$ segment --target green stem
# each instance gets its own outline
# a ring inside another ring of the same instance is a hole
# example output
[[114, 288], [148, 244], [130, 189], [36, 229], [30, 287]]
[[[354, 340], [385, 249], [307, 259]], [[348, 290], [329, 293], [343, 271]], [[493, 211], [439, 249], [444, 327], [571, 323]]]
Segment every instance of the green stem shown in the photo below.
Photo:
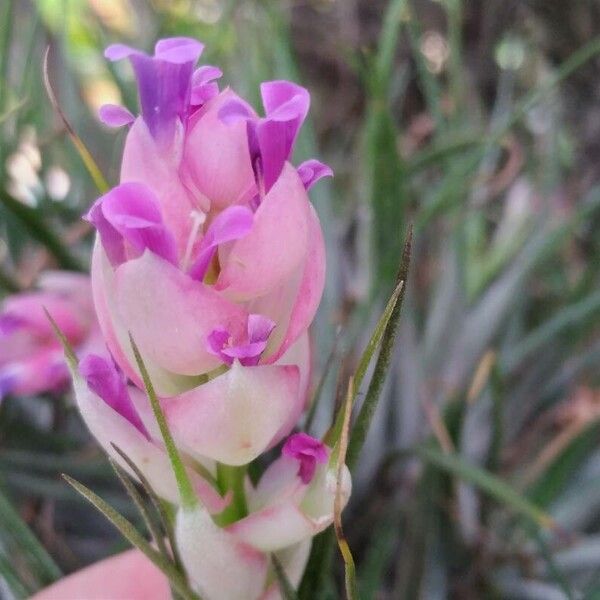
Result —
[[246, 516], [248, 511], [244, 488], [247, 466], [233, 466], [217, 463], [217, 480], [219, 489], [223, 495], [230, 491], [233, 496], [230, 504], [218, 517], [219, 524], [223, 526], [234, 522]]

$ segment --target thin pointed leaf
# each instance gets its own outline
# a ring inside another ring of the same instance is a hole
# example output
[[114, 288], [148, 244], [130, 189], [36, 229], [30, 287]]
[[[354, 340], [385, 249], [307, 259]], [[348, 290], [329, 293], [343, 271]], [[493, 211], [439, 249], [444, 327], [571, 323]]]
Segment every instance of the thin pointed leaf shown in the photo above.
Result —
[[165, 558], [170, 559], [167, 549], [164, 542], [163, 534], [157, 526], [153, 517], [150, 513], [142, 497], [131, 480], [126, 472], [113, 460], [109, 459], [110, 464], [124, 487], [127, 493], [138, 510], [159, 551]]
[[52, 327], [55, 334], [58, 338], [62, 345], [68, 365], [73, 372], [77, 371], [78, 359], [72, 347], [63, 332], [62, 332], [50, 313], [44, 306], [43, 309]]
[[132, 523], [127, 520], [100, 497], [84, 485], [63, 474], [64, 479], [79, 493], [95, 507], [129, 542], [137, 548], [163, 572], [179, 595], [185, 600], [199, 600], [198, 596], [190, 590], [184, 577], [172, 563], [154, 549], [135, 528]]
[[148, 495], [152, 503], [155, 510], [160, 517], [162, 526], [166, 533], [169, 543], [175, 564], [180, 566], [181, 562], [175, 540], [175, 536], [173, 528], [172, 521], [166, 511], [164, 505], [144, 475], [127, 454], [120, 449], [116, 444], [111, 443], [112, 447], [126, 463], [133, 472], [140, 482], [143, 488]]
[[350, 469], [354, 467], [363, 446], [381, 394], [391, 359], [400, 318], [409, 270], [412, 245], [412, 227], [410, 227], [407, 234], [400, 267], [397, 278], [398, 285], [402, 282], [398, 298], [395, 304], [383, 334], [380, 351], [366, 395], [352, 431], [352, 437], [349, 444], [347, 463]]
[[[384, 333], [404, 285], [404, 281], [400, 281], [389, 299], [387, 304], [359, 361], [354, 377], [354, 395], [352, 399], [352, 407], [367, 370], [375, 353], [379, 346]], [[331, 429], [327, 433], [324, 440], [328, 445], [333, 446], [337, 444], [341, 434], [344, 415], [344, 411], [340, 410], [337, 414], [334, 424]]]
[[168, 426], [145, 365], [138, 348], [130, 334], [130, 341], [136, 361], [139, 370], [144, 384], [145, 390], [149, 398], [155, 418], [159, 427], [163, 441], [173, 469], [181, 499], [183, 508], [193, 508], [199, 502], [189, 479], [180, 455], [169, 430]]

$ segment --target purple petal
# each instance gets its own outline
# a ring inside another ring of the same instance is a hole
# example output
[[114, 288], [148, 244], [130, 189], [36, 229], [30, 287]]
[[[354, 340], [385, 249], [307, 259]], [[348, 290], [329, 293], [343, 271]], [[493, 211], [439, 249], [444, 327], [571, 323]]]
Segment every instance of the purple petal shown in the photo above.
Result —
[[310, 96], [307, 90], [303, 87], [291, 82], [283, 80], [273, 80], [275, 81], [263, 82], [260, 87], [261, 91], [261, 96], [267, 117], [275, 117], [275, 113], [281, 109], [285, 110], [287, 103], [296, 98], [300, 98], [303, 106], [300, 112], [301, 119], [304, 120], [308, 112], [310, 104]]
[[176, 241], [163, 222], [157, 198], [148, 187], [140, 183], [124, 183], [114, 188], [102, 197], [94, 204], [86, 217], [98, 230], [102, 243], [112, 264], [116, 265], [126, 261], [125, 241], [140, 255], [147, 249], [173, 264], [177, 263], [177, 252]]
[[196, 107], [201, 106], [219, 94], [219, 86], [214, 80], [222, 77], [222, 71], [216, 67], [207, 65], [196, 69], [192, 77], [191, 104]]
[[249, 233], [252, 227], [254, 215], [252, 211], [246, 207], [236, 205], [227, 208], [221, 212], [209, 226], [200, 244], [197, 257], [194, 263], [189, 270], [189, 275], [194, 279], [199, 280], [203, 279], [209, 267], [211, 261], [219, 245], [228, 242], [242, 238]]
[[192, 79], [192, 85], [195, 86], [205, 84], [216, 79], [221, 78], [223, 74], [221, 70], [217, 67], [208, 65], [204, 65], [195, 70]]
[[235, 98], [224, 103], [218, 113], [218, 117], [224, 124], [231, 124], [243, 119], [247, 120], [255, 118], [254, 117], [248, 106], [243, 102]]
[[310, 104], [310, 97], [308, 91], [302, 87], [287, 81], [272, 81], [261, 84], [261, 93], [266, 114], [266, 118], [258, 120], [249, 130], [249, 145], [253, 163], [256, 169], [256, 154], [260, 155], [260, 166], [263, 178], [265, 192], [268, 192], [278, 178], [285, 163], [290, 157], [300, 128], [306, 117]]
[[268, 342], [266, 341], [250, 343], [228, 346], [223, 348], [220, 355], [226, 357], [225, 363], [231, 364], [234, 359], [238, 359], [243, 366], [256, 366], [260, 360], [260, 356], [264, 351]]
[[219, 328], [212, 331], [208, 338], [208, 348], [210, 352], [218, 356], [227, 364], [231, 365], [234, 359], [238, 359], [243, 366], [254, 366], [259, 363], [261, 354], [263, 353], [267, 345], [269, 337], [275, 326], [273, 321], [261, 315], [255, 314], [248, 315], [247, 332], [247, 339], [239, 343], [232, 343], [230, 332], [223, 328]]
[[324, 177], [333, 177], [333, 170], [327, 165], [315, 159], [310, 159], [298, 166], [297, 170], [301, 180], [306, 190], [308, 190], [319, 180]]
[[304, 433], [298, 433], [289, 437], [282, 448], [282, 455], [299, 460], [299, 468], [298, 475], [304, 484], [308, 484], [314, 476], [317, 464], [323, 464], [327, 462], [328, 458], [328, 451], [325, 445], [319, 440]]
[[156, 43], [154, 57], [120, 44], [111, 45], [105, 52], [105, 56], [110, 60], [130, 59], [137, 79], [142, 116], [155, 140], [161, 144], [169, 144], [175, 132], [177, 120], [186, 121], [190, 106], [191, 84], [193, 69], [203, 49], [203, 44], [190, 38], [167, 38]]
[[207, 338], [207, 350], [213, 354], [218, 356], [228, 364], [231, 364], [232, 360], [222, 354], [222, 351], [230, 339], [230, 334], [225, 328], [220, 328], [212, 331]]
[[276, 323], [270, 319], [259, 314], [250, 314], [248, 318], [248, 337], [250, 342], [266, 342], [276, 325]]
[[155, 46], [155, 57], [169, 62], [181, 64], [191, 62], [196, 63], [204, 49], [204, 44], [192, 38], [182, 37], [174, 37], [172, 38], [166, 38], [158, 41]]
[[99, 110], [99, 118], [104, 124], [110, 127], [120, 127], [132, 123], [135, 119], [131, 112], [124, 107], [119, 105], [109, 104], [104, 104]]
[[95, 354], [89, 354], [79, 364], [79, 371], [86, 381], [89, 389], [100, 397], [104, 402], [127, 420], [147, 438], [151, 439], [135, 408], [128, 393], [125, 376], [120, 372], [112, 359], [108, 360]]
[[123, 44], [118, 43], [108, 46], [105, 50], [104, 55], [109, 61], [114, 62], [129, 57], [135, 54], [141, 54], [143, 53], [139, 50]]

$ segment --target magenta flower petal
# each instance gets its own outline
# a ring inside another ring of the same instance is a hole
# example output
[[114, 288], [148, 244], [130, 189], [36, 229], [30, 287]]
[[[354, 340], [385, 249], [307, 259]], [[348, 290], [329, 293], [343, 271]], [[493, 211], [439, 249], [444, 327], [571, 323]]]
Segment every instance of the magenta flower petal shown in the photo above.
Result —
[[319, 180], [324, 177], [333, 177], [333, 170], [327, 165], [315, 159], [311, 159], [304, 162], [298, 166], [297, 171], [307, 191]]
[[198, 60], [204, 49], [204, 45], [200, 42], [192, 38], [182, 37], [175, 37], [159, 40], [155, 45], [155, 58], [170, 62], [176, 64], [183, 64], [191, 62], [195, 63]]
[[298, 433], [289, 437], [282, 449], [282, 455], [296, 459], [299, 464], [298, 476], [304, 484], [309, 484], [312, 480], [316, 470], [317, 464], [324, 464], [328, 458], [328, 451], [325, 445], [319, 440], [310, 436], [305, 433]]
[[226, 328], [218, 328], [212, 331], [207, 340], [207, 347], [210, 352], [218, 356], [227, 364], [231, 365], [236, 358], [244, 366], [256, 366], [267, 345], [269, 337], [275, 326], [275, 322], [261, 315], [252, 314], [248, 316], [247, 334], [242, 341], [236, 342]]
[[198, 194], [192, 194], [183, 183], [179, 172], [184, 143], [183, 126], [179, 125], [173, 142], [167, 149], [160, 147], [152, 136], [143, 118], [139, 117], [132, 125], [127, 135], [121, 168], [121, 183], [130, 182], [140, 182], [152, 189], [160, 204], [160, 208], [165, 224], [175, 237], [180, 255], [184, 255], [193, 223], [189, 213], [195, 210], [206, 212], [210, 207], [207, 199]]
[[250, 314], [248, 318], [248, 338], [251, 343], [262, 342], [266, 342], [276, 325], [276, 323], [270, 319], [259, 314]]
[[163, 222], [156, 196], [146, 185], [137, 183], [124, 183], [114, 188], [98, 200], [92, 207], [86, 217], [97, 229], [107, 254], [113, 265], [121, 264], [127, 257], [127, 244], [139, 255], [147, 249], [171, 263], [177, 263], [177, 250], [175, 240]]
[[103, 400], [118, 413], [126, 419], [141, 433], [149, 439], [149, 435], [140, 418], [129, 396], [125, 377], [113, 361], [94, 354], [89, 354], [79, 363], [79, 371], [86, 381], [89, 389]]
[[253, 212], [248, 208], [241, 206], [231, 206], [218, 215], [215, 220], [211, 223], [205, 235], [200, 244], [198, 255], [194, 263], [190, 269], [189, 274], [193, 279], [202, 280], [219, 245], [228, 242], [240, 239], [249, 233], [252, 227], [254, 216]]
[[120, 127], [132, 123], [135, 119], [131, 112], [124, 107], [119, 105], [110, 104], [106, 104], [99, 108], [99, 118], [104, 124], [110, 127]]
[[127, 58], [135, 54], [141, 54], [143, 53], [139, 50], [123, 44], [117, 43], [109, 46], [105, 49], [104, 56], [109, 60], [114, 62], [122, 59]]
[[206, 65], [199, 68], [193, 73], [192, 80], [191, 102], [192, 106], [197, 107], [201, 106], [219, 94], [219, 89], [218, 84], [213, 80], [218, 79], [222, 76], [222, 72], [219, 68], [212, 66]]
[[284, 163], [290, 158], [299, 130], [307, 115], [310, 104], [310, 97], [308, 91], [302, 87], [287, 81], [272, 81], [261, 84], [261, 94], [267, 118], [260, 120], [255, 129], [256, 140], [260, 154], [264, 180], [265, 191], [269, 191], [281, 173]]
[[137, 79], [142, 116], [154, 138], [161, 144], [168, 144], [173, 138], [177, 120], [185, 123], [189, 111], [191, 88], [191, 81], [194, 67], [203, 49], [203, 44], [190, 38], [169, 38], [156, 43], [154, 56], [149, 56], [139, 51], [120, 44], [110, 46], [105, 52], [105, 56], [110, 60], [130, 59]]

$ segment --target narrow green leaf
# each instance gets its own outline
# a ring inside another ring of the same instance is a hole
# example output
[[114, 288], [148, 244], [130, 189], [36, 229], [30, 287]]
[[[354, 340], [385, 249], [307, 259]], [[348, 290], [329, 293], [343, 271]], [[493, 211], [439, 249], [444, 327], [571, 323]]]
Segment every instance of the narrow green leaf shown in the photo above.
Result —
[[183, 462], [169, 430], [168, 426], [145, 365], [138, 348], [130, 334], [130, 341], [136, 361], [139, 370], [144, 384], [145, 390], [150, 400], [153, 412], [157, 422], [174, 472], [182, 502], [182, 507], [185, 509], [194, 508], [198, 503], [198, 499], [194, 491], [184, 466]]
[[498, 502], [518, 514], [525, 516], [538, 526], [553, 529], [555, 525], [551, 517], [536, 505], [520, 494], [511, 486], [503, 480], [480, 468], [467, 462], [461, 457], [455, 454], [444, 453], [436, 448], [424, 446], [418, 446], [413, 450], [421, 459], [433, 465], [474, 485], [488, 494]]
[[49, 584], [60, 578], [62, 573], [51, 557], [5, 496], [0, 491], [0, 537], [10, 536], [10, 541], [16, 545], [12, 550], [21, 552], [32, 571], [42, 584]]
[[275, 554], [271, 554], [271, 559], [276, 577], [278, 582], [279, 590], [283, 599], [284, 600], [298, 600], [298, 597], [283, 568], [280, 562]]
[[383, 78], [389, 80], [394, 63], [395, 52], [398, 44], [398, 40], [400, 32], [400, 26], [402, 18], [407, 6], [407, 0], [392, 0], [388, 4], [383, 20], [382, 18], [383, 27], [380, 35], [377, 59], [377, 66], [378, 76]]
[[129, 542], [137, 548], [165, 574], [178, 594], [185, 600], [201, 600], [194, 592], [190, 590], [184, 577], [173, 564], [153, 548], [135, 528], [132, 523], [127, 520], [100, 497], [84, 485], [63, 474], [64, 479], [78, 492], [94, 506]]
[[383, 334], [381, 344], [381, 348], [365, 398], [353, 429], [348, 449], [347, 464], [351, 470], [355, 465], [364, 443], [377, 406], [391, 359], [400, 318], [402, 305], [406, 287], [406, 283], [409, 271], [412, 243], [412, 227], [410, 227], [407, 234], [399, 271], [397, 277], [397, 285], [402, 285]]
[[61, 343], [64, 351], [67, 362], [72, 372], [77, 372], [78, 359], [72, 347], [63, 332], [62, 332], [50, 313], [44, 306], [43, 309], [50, 323], [55, 334]]
[[[354, 396], [352, 400], [353, 405], [369, 365], [379, 345], [402, 290], [404, 282], [399, 282], [391, 296], [361, 356], [354, 377]], [[336, 416], [334, 424], [331, 429], [327, 433], [324, 439], [325, 443], [330, 446], [337, 444], [341, 434], [344, 415], [343, 410], [339, 410]]]
[[159, 551], [165, 558], [170, 559], [167, 549], [165, 545], [163, 535], [159, 528], [140, 494], [126, 472], [113, 460], [108, 459], [115, 473], [121, 482], [132, 501], [138, 510]]
[[126, 463], [140, 482], [143, 488], [148, 495], [152, 503], [155, 510], [160, 517], [162, 526], [166, 533], [169, 543], [175, 564], [180, 567], [182, 563], [180, 559], [176, 543], [172, 520], [166, 510], [163, 502], [161, 501], [145, 476], [125, 452], [124, 452], [115, 444], [111, 442], [111, 445], [117, 453]]

